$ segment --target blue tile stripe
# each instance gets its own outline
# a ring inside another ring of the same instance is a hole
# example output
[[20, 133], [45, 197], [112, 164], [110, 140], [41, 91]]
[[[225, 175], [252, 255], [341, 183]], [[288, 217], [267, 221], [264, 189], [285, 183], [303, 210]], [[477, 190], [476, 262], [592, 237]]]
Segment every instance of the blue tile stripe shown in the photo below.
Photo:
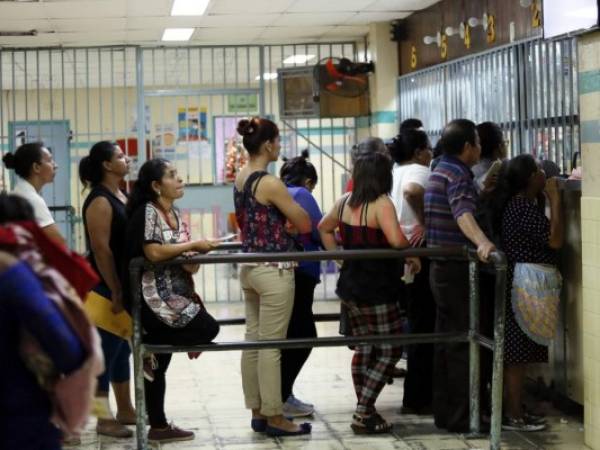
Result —
[[398, 122], [397, 111], [375, 111], [369, 116], [363, 116], [357, 118], [357, 128], [367, 128], [372, 125], [383, 124], [397, 124]]
[[596, 144], [600, 143], [600, 120], [589, 120], [585, 121], [582, 121], [580, 125], [580, 142], [583, 144]]
[[397, 121], [397, 111], [376, 111], [372, 113], [372, 124], [395, 124]]
[[591, 70], [593, 71], [580, 72], [579, 77], [579, 87], [580, 95], [583, 95], [596, 92], [600, 92], [600, 70]]

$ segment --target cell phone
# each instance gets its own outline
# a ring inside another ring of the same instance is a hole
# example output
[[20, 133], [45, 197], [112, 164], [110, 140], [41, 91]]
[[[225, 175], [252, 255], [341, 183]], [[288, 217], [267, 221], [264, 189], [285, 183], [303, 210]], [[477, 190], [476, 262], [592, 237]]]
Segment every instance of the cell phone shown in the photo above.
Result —
[[225, 242], [230, 241], [236, 238], [237, 238], [237, 234], [233, 233], [231, 233], [224, 236], [216, 238], [211, 238], [210, 241], [213, 242]]

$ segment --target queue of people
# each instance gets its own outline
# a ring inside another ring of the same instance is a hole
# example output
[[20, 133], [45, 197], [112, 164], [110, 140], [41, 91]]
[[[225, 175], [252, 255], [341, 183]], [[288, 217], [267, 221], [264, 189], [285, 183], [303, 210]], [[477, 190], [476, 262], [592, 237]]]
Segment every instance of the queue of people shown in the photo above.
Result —
[[[233, 193], [243, 252], [277, 252], [352, 249], [473, 247], [484, 264], [496, 248], [506, 252], [509, 263], [504, 377], [506, 406], [503, 428], [531, 432], [545, 428], [545, 420], [523, 405], [522, 396], [526, 363], [548, 361], [547, 346], [553, 337], [561, 279], [556, 267], [556, 251], [562, 244], [563, 230], [556, 179], [547, 179], [539, 163], [529, 154], [508, 160], [501, 128], [489, 122], [478, 125], [464, 118], [448, 123], [434, 151], [419, 119], [404, 122], [397, 137], [387, 142], [370, 137], [353, 148], [351, 185], [324, 216], [312, 193], [319, 178], [307, 152], [285, 161], [277, 178], [266, 169], [280, 157], [281, 146], [278, 126], [268, 119], [256, 117], [239, 121], [238, 130], [250, 159], [234, 180]], [[141, 255], [153, 263], [212, 251], [216, 243], [193, 238], [175, 203], [184, 195], [184, 185], [173, 164], [159, 157], [143, 163], [130, 195], [123, 190], [130, 162], [118, 145], [104, 140], [94, 145], [79, 166], [80, 180], [89, 191], [82, 210], [88, 250], [87, 262], [68, 250], [39, 191], [51, 181], [57, 168], [43, 143], [26, 144], [3, 158], [6, 167], [15, 170], [19, 178], [12, 196], [0, 194], [0, 287], [12, 300], [2, 303], [3, 323], [2, 356], [16, 363], [6, 377], [18, 379], [26, 401], [20, 406], [12, 394], [2, 395], [3, 409], [22, 410], [11, 423], [3, 413], [2, 427], [38, 427], [40, 435], [3, 433], [2, 449], [60, 448], [62, 440], [75, 439], [83, 416], [54, 421], [57, 396], [40, 386], [32, 368], [17, 350], [24, 328], [33, 338], [34, 347], [66, 381], [77, 375], [86, 379], [90, 394], [82, 400], [87, 406], [97, 382], [93, 401], [98, 434], [127, 439], [136, 414], [130, 396], [129, 340], [88, 322], [73, 323], [78, 310], [68, 293], [76, 291], [80, 304], [90, 290], [110, 301], [110, 314], [117, 316], [131, 307], [127, 262]], [[353, 336], [403, 333], [402, 306], [406, 306], [409, 330], [413, 333], [462, 332], [468, 328], [468, 264], [459, 260], [407, 258], [403, 260], [348, 260], [342, 264], [336, 290], [347, 317], [346, 334]], [[247, 340], [317, 337], [313, 311], [314, 289], [321, 279], [319, 262], [240, 264], [240, 282], [244, 296]], [[293, 385], [310, 354], [310, 349], [287, 350], [265, 349], [243, 351], [241, 361], [242, 385], [252, 431], [273, 436], [310, 435], [311, 423], [294, 423], [293, 418], [313, 415], [315, 406], [294, 396]], [[463, 343], [409, 345], [402, 412], [406, 414], [433, 414], [436, 426], [454, 433], [468, 431], [468, 345]], [[198, 264], [144, 269], [141, 279], [142, 323], [145, 342], [178, 345], [206, 344], [215, 340], [220, 328], [198, 295], [193, 280]], [[356, 434], [390, 433], [393, 425], [378, 413], [375, 402], [402, 356], [403, 348], [395, 343], [355, 346], [350, 369], [357, 401], [349, 424]], [[143, 355], [149, 441], [161, 443], [194, 439], [194, 433], [168, 422], [164, 408], [170, 354]], [[482, 332], [490, 332], [494, 276], [482, 266], [481, 293]], [[486, 412], [487, 385], [491, 380], [491, 359], [482, 358], [482, 412]], [[49, 289], [40, 261], [58, 271], [59, 287]], [[113, 414], [107, 400], [112, 386], [118, 410]], [[544, 326], [530, 318], [532, 309], [544, 317]], [[30, 242], [25, 259], [17, 243]], [[19, 279], [27, 280], [28, 290], [19, 289]], [[35, 446], [43, 438], [47, 446]]]

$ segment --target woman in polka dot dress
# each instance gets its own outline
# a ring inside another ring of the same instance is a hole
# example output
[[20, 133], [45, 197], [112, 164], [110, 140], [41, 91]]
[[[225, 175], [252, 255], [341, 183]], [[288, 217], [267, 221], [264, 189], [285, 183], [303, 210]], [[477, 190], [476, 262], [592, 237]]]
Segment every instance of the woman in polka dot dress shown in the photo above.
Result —
[[[548, 361], [548, 348], [535, 342], [527, 336], [515, 319], [511, 298], [515, 264], [524, 263], [545, 264], [555, 266], [557, 261], [556, 249], [562, 247], [563, 231], [560, 208], [560, 198], [555, 178], [547, 180], [539, 165], [531, 155], [520, 155], [510, 160], [504, 181], [508, 198], [502, 211], [501, 240], [502, 250], [506, 253], [509, 263], [507, 283], [507, 294], [504, 369], [505, 398], [506, 404], [503, 430], [536, 431], [546, 428], [543, 419], [523, 411], [521, 396], [527, 363], [540, 363]], [[538, 200], [544, 197], [544, 192], [549, 200], [551, 214], [549, 219], [545, 216], [543, 205]]]

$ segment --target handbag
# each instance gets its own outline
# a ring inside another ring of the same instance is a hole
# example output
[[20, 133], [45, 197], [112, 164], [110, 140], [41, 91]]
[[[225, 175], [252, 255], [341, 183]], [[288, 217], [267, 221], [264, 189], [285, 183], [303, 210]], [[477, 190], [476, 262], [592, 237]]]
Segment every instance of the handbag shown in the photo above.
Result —
[[548, 346], [555, 336], [558, 323], [560, 296], [562, 284], [562, 278], [557, 268], [551, 265], [527, 263], [517, 263], [515, 267], [511, 295], [511, 304], [515, 319], [522, 331], [532, 340], [538, 344]]

